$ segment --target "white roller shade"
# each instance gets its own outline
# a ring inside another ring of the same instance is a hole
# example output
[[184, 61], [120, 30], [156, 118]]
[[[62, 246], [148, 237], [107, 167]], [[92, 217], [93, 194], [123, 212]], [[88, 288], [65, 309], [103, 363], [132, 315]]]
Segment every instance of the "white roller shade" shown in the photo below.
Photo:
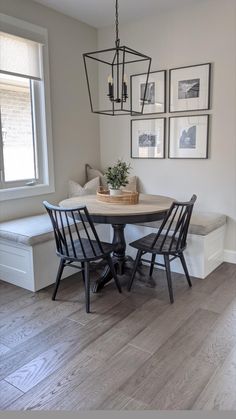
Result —
[[27, 39], [11, 35], [11, 34], [0, 32], [0, 72], [13, 75], [17, 75], [22, 77], [26, 77], [34, 79], [42, 79], [41, 68], [41, 44]]

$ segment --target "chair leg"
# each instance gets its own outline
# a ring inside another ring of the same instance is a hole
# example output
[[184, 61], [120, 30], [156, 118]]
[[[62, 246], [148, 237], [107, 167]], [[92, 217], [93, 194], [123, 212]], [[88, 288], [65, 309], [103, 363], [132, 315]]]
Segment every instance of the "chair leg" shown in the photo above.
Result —
[[85, 269], [84, 262], [81, 262], [81, 269], [83, 282], [85, 285]]
[[169, 296], [171, 304], [173, 304], [174, 303], [173, 292], [172, 284], [171, 273], [169, 257], [168, 255], [164, 255], [165, 266], [166, 270], [167, 282], [168, 284]]
[[153, 254], [152, 256], [150, 268], [149, 272], [149, 276], [151, 277], [153, 273], [154, 265], [156, 257], [156, 254]]
[[142, 255], [142, 251], [140, 250], [138, 250], [135, 261], [134, 266], [131, 277], [128, 284], [127, 289], [129, 291], [130, 291], [134, 280], [137, 269]]
[[186, 263], [185, 258], [183, 253], [182, 252], [179, 256], [179, 257], [181, 261], [182, 265], [187, 281], [189, 285], [189, 287], [192, 287], [192, 285], [188, 270]]
[[86, 308], [86, 312], [89, 313], [90, 313], [90, 279], [89, 266], [89, 262], [85, 262], [84, 265], [84, 275], [85, 279], [84, 283], [85, 285], [85, 290]]
[[65, 261], [62, 259], [61, 258], [57, 274], [55, 286], [54, 291], [52, 297], [53, 302], [55, 300], [59, 285], [61, 278], [65, 265]]
[[120, 294], [121, 292], [122, 294], [122, 291], [119, 279], [118, 279], [114, 266], [111, 256], [110, 255], [107, 257], [107, 261], [111, 271], [113, 277], [117, 288]]

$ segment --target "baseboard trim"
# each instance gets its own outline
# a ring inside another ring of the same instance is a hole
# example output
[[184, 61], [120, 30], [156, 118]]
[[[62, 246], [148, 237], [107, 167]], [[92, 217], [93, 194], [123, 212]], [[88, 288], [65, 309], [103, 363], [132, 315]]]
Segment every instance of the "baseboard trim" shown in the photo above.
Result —
[[236, 251], [228, 250], [224, 250], [224, 261], [230, 263], [236, 264]]

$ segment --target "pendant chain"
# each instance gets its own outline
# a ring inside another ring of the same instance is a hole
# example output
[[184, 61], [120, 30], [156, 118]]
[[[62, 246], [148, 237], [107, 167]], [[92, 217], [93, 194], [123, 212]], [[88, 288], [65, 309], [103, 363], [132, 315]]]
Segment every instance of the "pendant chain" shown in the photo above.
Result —
[[119, 38], [119, 20], [118, 5], [118, 0], [116, 0], [116, 7], [115, 5], [116, 9], [115, 18], [116, 34], [116, 46], [119, 46], [120, 41]]

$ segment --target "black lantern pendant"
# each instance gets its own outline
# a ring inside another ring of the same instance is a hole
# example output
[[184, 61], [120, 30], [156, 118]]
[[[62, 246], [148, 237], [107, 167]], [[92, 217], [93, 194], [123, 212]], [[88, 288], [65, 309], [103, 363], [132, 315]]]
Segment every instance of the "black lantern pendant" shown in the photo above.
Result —
[[[119, 31], [118, 6], [118, 0], [115, 0], [116, 16], [115, 27], [116, 25], [116, 34], [115, 47], [83, 54], [91, 111], [95, 113], [114, 116], [117, 115], [142, 115], [144, 107], [151, 64], [151, 58], [126, 46], [120, 46]], [[141, 84], [132, 91], [130, 82], [132, 74], [140, 74], [141, 78]]]

